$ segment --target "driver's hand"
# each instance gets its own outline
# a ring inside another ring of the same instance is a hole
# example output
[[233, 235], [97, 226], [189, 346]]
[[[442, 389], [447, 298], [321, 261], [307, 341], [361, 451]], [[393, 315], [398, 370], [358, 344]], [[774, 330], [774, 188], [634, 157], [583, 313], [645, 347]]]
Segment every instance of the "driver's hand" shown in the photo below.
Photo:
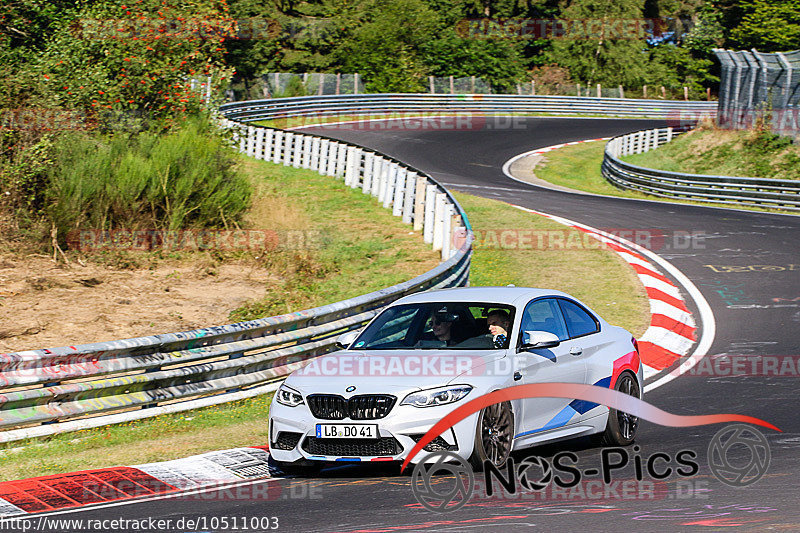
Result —
[[502, 326], [496, 325], [489, 325], [488, 328], [492, 336], [495, 337], [499, 335], [507, 336], [507, 331]]

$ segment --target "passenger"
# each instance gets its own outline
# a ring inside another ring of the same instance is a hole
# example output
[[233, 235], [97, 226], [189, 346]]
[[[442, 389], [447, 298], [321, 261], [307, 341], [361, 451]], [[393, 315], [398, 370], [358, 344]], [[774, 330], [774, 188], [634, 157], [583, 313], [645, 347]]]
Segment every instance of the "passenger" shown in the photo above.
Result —
[[487, 316], [487, 323], [489, 331], [492, 337], [492, 341], [495, 348], [501, 348], [505, 345], [508, 335], [508, 331], [511, 325], [510, 321], [510, 317], [507, 311], [498, 309], [490, 312]]

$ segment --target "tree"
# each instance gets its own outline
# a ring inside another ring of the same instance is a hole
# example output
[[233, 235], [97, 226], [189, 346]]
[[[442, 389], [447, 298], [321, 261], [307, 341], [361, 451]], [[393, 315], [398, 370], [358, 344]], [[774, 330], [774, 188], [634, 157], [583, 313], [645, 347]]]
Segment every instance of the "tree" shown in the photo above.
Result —
[[461, 38], [452, 30], [445, 30], [441, 36], [422, 45], [423, 62], [429, 67], [430, 74], [436, 76], [450, 76], [459, 77], [474, 76], [484, 79], [490, 83], [494, 89], [503, 92], [509, 92], [525, 75], [525, 63], [521, 51], [521, 44], [516, 40], [504, 38]]
[[731, 31], [731, 45], [737, 48], [755, 48], [760, 51], [765, 52], [786, 51], [800, 48], [800, 0], [741, 0], [739, 4], [743, 14], [740, 24]]
[[367, 90], [375, 92], [415, 92], [424, 90], [424, 77], [429, 73], [419, 50], [431, 37], [439, 26], [438, 16], [421, 0], [374, 0], [365, 11], [366, 19], [352, 30], [352, 34], [344, 38], [334, 53], [345, 72], [357, 72], [363, 75]]
[[573, 0], [562, 12], [561, 16], [570, 22], [563, 37], [554, 40], [551, 50], [546, 53], [547, 60], [568, 69], [573, 78], [589, 84], [599, 83], [611, 86], [639, 87], [646, 76], [648, 55], [647, 51], [645, 27], [635, 22], [642, 17], [643, 0]]
[[31, 66], [44, 86], [50, 101], [59, 106], [82, 109], [97, 117], [114, 117], [105, 123], [112, 128], [117, 118], [161, 119], [191, 114], [203, 109], [209, 83], [216, 85], [229, 74], [223, 60], [223, 42], [236, 34], [236, 23], [228, 14], [223, 0], [193, 0], [179, 3], [154, 0], [141, 0], [128, 5], [122, 0], [89, 4], [74, 11], [72, 21], [57, 28], [45, 44], [41, 56]]

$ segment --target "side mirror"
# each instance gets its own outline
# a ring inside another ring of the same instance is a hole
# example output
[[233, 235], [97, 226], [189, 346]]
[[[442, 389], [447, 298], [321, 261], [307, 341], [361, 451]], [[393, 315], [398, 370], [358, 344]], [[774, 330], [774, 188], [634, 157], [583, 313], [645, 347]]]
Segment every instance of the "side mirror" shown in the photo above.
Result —
[[347, 349], [355, 340], [359, 336], [360, 332], [359, 330], [353, 330], [345, 333], [339, 336], [336, 341], [336, 346], [341, 349]]
[[550, 348], [558, 346], [560, 342], [559, 338], [554, 334], [550, 332], [540, 331], [523, 331], [523, 342], [521, 348], [524, 349], [533, 349]]

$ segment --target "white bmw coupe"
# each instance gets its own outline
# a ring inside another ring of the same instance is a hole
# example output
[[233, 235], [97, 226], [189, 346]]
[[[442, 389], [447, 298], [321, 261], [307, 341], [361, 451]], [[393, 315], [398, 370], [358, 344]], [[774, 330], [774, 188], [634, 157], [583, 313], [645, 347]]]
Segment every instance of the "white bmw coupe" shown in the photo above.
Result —
[[[406, 296], [384, 309], [363, 330], [344, 333], [337, 341], [343, 349], [316, 359], [290, 375], [275, 394], [269, 414], [270, 456], [285, 472], [297, 471], [335, 461], [402, 461], [430, 428], [466, 400], [515, 385], [554, 382], [568, 382], [609, 387], [641, 399], [644, 378], [636, 341], [628, 331], [609, 324], [577, 299], [558, 291], [516, 287], [473, 287], [429, 291]], [[423, 447], [427, 451], [451, 450], [478, 467], [486, 460], [502, 467], [511, 451], [578, 436], [597, 435], [607, 444], [627, 445], [633, 442], [637, 429], [637, 417], [587, 401], [554, 398], [532, 398], [494, 404], [464, 419]], [[417, 454], [411, 462], [423, 460], [426, 454]]]

